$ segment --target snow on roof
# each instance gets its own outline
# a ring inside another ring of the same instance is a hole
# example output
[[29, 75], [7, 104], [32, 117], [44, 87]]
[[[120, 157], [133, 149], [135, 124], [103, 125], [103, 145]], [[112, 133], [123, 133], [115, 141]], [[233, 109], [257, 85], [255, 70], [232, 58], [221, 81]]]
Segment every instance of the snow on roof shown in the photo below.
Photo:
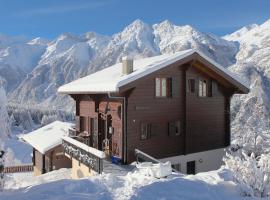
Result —
[[201, 52], [193, 49], [177, 52], [173, 54], [165, 54], [157, 56], [140, 59], [134, 60], [133, 68], [133, 72], [129, 74], [125, 75], [122, 74], [122, 63], [118, 63], [102, 70], [82, 78], [76, 80], [62, 86], [58, 90], [59, 93], [68, 94], [91, 93], [100, 93], [115, 92], [119, 91], [119, 88], [129, 83], [163, 68], [173, 63], [183, 59], [196, 53], [216, 67], [216, 69], [221, 71], [227, 75], [231, 78], [237, 83], [241, 85], [246, 88], [249, 88], [248, 84], [244, 82], [239, 78], [234, 75], [229, 71], [205, 55]]
[[45, 126], [27, 134], [23, 135], [22, 138], [24, 140], [36, 149], [41, 153], [44, 154], [49, 150], [61, 144], [62, 142], [62, 138], [63, 136], [68, 135], [68, 130], [73, 128], [75, 124], [65, 122], [57, 121], [55, 121]]

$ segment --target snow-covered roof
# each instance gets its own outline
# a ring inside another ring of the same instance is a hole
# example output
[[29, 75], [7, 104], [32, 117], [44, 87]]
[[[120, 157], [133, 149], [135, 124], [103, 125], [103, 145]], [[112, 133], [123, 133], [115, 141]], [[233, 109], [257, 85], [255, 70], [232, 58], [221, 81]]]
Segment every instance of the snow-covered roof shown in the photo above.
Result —
[[73, 125], [75, 124], [65, 122], [57, 121], [55, 121], [45, 126], [27, 134], [23, 135], [24, 136], [20, 137], [36, 149], [41, 153], [44, 154], [49, 150], [61, 144], [62, 142], [62, 137], [68, 135], [68, 130], [75, 126]]
[[210, 63], [215, 67], [215, 71], [221, 72], [227, 76], [228, 81], [241, 86], [247, 90], [249, 86], [246, 83], [226, 69], [205, 55], [201, 52], [193, 49], [182, 51], [171, 54], [165, 54], [157, 56], [134, 60], [133, 68], [133, 72], [126, 75], [122, 74], [122, 63], [118, 63], [102, 70], [82, 78], [76, 80], [62, 86], [58, 90], [59, 93], [68, 94], [93, 93], [97, 93], [118, 92], [119, 88], [132, 82], [167, 66], [171, 64], [181, 60], [196, 53]]

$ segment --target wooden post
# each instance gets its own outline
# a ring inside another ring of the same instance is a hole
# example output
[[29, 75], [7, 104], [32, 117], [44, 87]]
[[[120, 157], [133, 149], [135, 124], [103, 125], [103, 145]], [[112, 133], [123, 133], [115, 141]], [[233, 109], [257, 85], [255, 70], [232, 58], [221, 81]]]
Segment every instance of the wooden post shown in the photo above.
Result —
[[45, 154], [42, 154], [42, 174], [46, 173], [45, 164]]

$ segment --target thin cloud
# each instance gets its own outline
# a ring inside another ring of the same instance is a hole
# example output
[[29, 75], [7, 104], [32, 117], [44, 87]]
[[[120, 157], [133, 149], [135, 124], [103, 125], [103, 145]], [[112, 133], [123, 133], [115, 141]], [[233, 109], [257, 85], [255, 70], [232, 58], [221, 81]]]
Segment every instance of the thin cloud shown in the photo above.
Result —
[[83, 10], [91, 10], [105, 6], [109, 4], [111, 2], [107, 1], [97, 1], [87, 2], [83, 3], [78, 1], [77, 3], [72, 3], [60, 5], [57, 5], [49, 7], [33, 9], [29, 10], [25, 10], [21, 12], [14, 14], [17, 16], [30, 16], [45, 15], [52, 14], [65, 13], [78, 11]]

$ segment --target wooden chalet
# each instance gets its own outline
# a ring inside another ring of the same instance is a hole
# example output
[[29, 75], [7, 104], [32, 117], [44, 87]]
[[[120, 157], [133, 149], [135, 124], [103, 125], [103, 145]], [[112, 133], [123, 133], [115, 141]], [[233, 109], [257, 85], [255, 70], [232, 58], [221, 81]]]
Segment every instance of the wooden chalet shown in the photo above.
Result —
[[[248, 86], [236, 76], [200, 52], [192, 49], [171, 54], [133, 60], [127, 57], [123, 58], [121, 62], [90, 75], [79, 79], [60, 87], [58, 93], [70, 95], [76, 103], [76, 131], [71, 137], [87, 146], [104, 152], [107, 157], [119, 161], [125, 165], [136, 160], [135, 148], [162, 161], [171, 161], [174, 168], [185, 173], [193, 173], [215, 169], [221, 165], [224, 149], [230, 145], [230, 99], [235, 94], [245, 94], [249, 92]], [[72, 167], [77, 169], [81, 167], [80, 158]], [[87, 175], [86, 170], [82, 170], [82, 176]], [[77, 157], [71, 156], [75, 162]]]

